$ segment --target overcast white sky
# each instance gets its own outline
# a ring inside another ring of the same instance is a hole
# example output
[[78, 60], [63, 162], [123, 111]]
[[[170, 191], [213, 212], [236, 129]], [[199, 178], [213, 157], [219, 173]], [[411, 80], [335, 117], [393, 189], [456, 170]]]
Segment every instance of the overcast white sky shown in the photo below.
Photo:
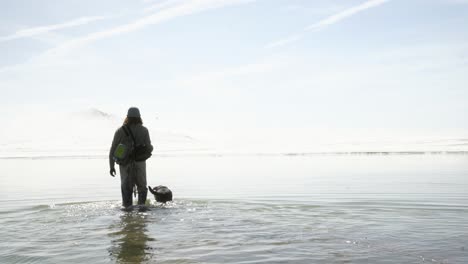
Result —
[[158, 126], [190, 133], [215, 135], [220, 133], [247, 134], [284, 133], [289, 137], [309, 131], [337, 133], [360, 133], [364, 131], [377, 131], [391, 133], [448, 136], [467, 136], [468, 121], [468, 1], [460, 0], [247, 0], [69, 0], [1, 0], [0, 5], [0, 100], [3, 115], [14, 117], [13, 109], [23, 108], [33, 113], [38, 108], [60, 112], [73, 111], [95, 107], [107, 112], [124, 115], [128, 106], [139, 106], [145, 118], [158, 120]]

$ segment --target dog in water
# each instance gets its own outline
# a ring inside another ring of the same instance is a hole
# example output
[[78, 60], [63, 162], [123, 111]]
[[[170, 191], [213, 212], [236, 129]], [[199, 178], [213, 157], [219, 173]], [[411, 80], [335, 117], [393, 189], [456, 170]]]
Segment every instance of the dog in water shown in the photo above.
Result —
[[159, 186], [152, 188], [150, 187], [152, 186], [148, 186], [149, 191], [154, 195], [156, 201], [161, 203], [165, 203], [169, 201], [172, 201], [172, 192], [168, 187], [160, 185], [161, 186]]

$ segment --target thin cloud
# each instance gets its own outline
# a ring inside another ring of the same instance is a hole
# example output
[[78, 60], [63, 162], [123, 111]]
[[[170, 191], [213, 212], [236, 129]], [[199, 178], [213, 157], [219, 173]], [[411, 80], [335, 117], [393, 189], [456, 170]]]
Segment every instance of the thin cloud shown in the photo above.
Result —
[[[89, 44], [98, 40], [139, 30], [151, 25], [156, 25], [176, 18], [190, 15], [227, 6], [241, 4], [256, 1], [254, 0], [186, 0], [184, 1], [179, 1], [175, 4], [168, 5], [168, 8], [163, 8], [152, 14], [141, 18], [129, 23], [112, 28], [108, 30], [92, 33], [86, 36], [71, 40], [55, 48], [48, 51], [43, 55], [54, 55], [67, 52], [76, 48]], [[172, 0], [167, 1], [173, 2]]]
[[347, 18], [357, 14], [368, 9], [379, 6], [391, 0], [370, 0], [361, 4], [347, 9], [336, 14], [332, 15], [313, 24], [307, 27], [300, 33], [293, 35], [287, 37], [270, 43], [265, 46], [267, 48], [273, 48], [283, 46], [297, 41], [303, 38], [305, 32], [310, 31], [318, 31], [323, 29], [334, 24], [338, 23]]
[[94, 16], [92, 17], [84, 17], [62, 23], [38, 27], [33, 27], [21, 30], [18, 31], [11, 35], [3, 37], [0, 37], [0, 42], [8, 41], [23, 38], [33, 37], [39, 35], [45, 34], [50, 32], [73, 27], [84, 25], [93, 22], [105, 19], [108, 17], [100, 16]]
[[[157, 25], [177, 18], [195, 14], [210, 10], [218, 9], [223, 7], [247, 3], [253, 2], [257, 0], [179, 0], [178, 4], [167, 7], [123, 25], [116, 26], [107, 30], [95, 32], [90, 34], [63, 42], [57, 46], [48, 50], [37, 56], [29, 59], [26, 63], [0, 68], [0, 73], [21, 69], [25, 67], [39, 67], [53, 65], [62, 63], [61, 57], [76, 49], [90, 44], [96, 41], [139, 30], [151, 25]], [[166, 0], [172, 2], [175, 0]]]
[[144, 9], [144, 12], [151, 12], [157, 10], [166, 8], [179, 4], [183, 2], [183, 0], [167, 0], [165, 1], [159, 2], [148, 7]]
[[443, 0], [446, 2], [457, 4], [468, 4], [468, 0]]
[[330, 25], [337, 23], [347, 18], [365, 10], [382, 5], [391, 0], [371, 0], [359, 5], [345, 10], [334, 15], [328, 17], [306, 28], [306, 30], [319, 30]]
[[266, 45], [266, 48], [273, 48], [287, 45], [287, 44], [295, 42], [299, 40], [303, 37], [303, 33], [299, 33], [301, 34], [292, 35], [282, 39], [270, 43]]

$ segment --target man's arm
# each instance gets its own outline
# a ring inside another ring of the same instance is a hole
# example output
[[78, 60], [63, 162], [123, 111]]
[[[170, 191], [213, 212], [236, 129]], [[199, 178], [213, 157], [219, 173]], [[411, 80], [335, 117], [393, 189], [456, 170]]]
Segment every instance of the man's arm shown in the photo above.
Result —
[[113, 155], [114, 153], [116, 148], [120, 141], [120, 129], [117, 129], [114, 135], [111, 147], [109, 153], [109, 161], [110, 169], [114, 169], [115, 165], [115, 160], [114, 162]]
[[146, 129], [146, 133], [145, 133], [146, 135], [145, 136], [144, 143], [148, 148], [149, 151], [152, 152], [154, 148], [153, 147], [151, 143], [151, 142], [148, 129]]

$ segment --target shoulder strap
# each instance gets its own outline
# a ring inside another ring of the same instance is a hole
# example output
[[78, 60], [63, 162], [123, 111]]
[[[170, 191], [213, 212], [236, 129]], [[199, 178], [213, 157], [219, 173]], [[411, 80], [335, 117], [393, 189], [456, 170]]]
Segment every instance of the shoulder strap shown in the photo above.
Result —
[[129, 135], [126, 125], [123, 125], [122, 128], [127, 137], [129, 136]]
[[135, 138], [130, 128], [131, 127], [129, 127], [126, 125], [123, 126], [124, 131], [127, 136], [130, 134], [131, 138], [132, 138], [133, 144], [136, 144]]

